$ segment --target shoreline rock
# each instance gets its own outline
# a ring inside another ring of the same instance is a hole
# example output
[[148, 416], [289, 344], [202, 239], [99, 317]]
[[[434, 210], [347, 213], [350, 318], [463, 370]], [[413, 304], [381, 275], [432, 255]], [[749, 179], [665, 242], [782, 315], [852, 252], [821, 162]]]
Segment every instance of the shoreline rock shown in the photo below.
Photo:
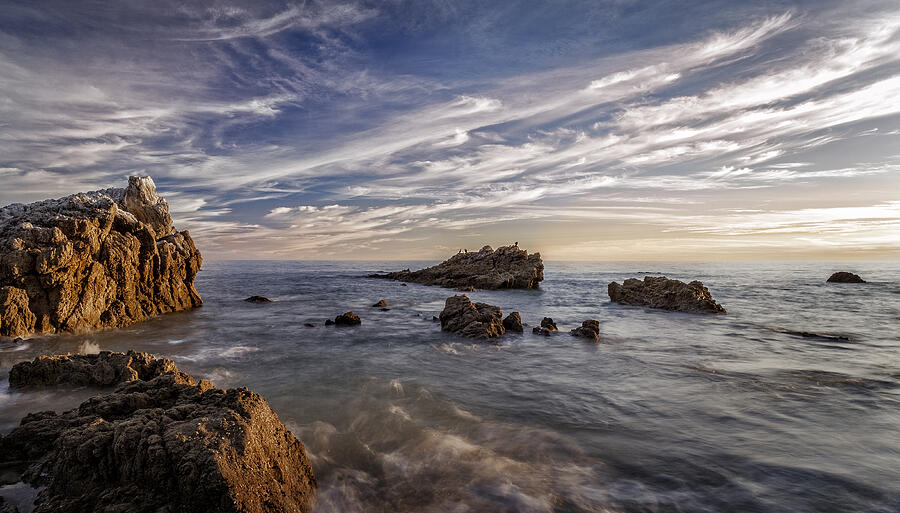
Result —
[[832, 273], [832, 275], [825, 281], [828, 283], [868, 283], [862, 279], [859, 275], [843, 271]]
[[659, 309], [689, 313], [702, 313], [723, 314], [727, 311], [714, 300], [706, 287], [699, 281], [694, 281], [688, 284], [662, 276], [656, 277], [646, 276], [642, 281], [635, 278], [626, 279], [621, 285], [616, 282], [609, 283], [608, 292], [611, 301], [626, 305], [637, 306], [642, 306]]
[[531, 254], [515, 245], [499, 247], [496, 251], [489, 246], [484, 246], [479, 252], [459, 253], [435, 266], [415, 271], [407, 270], [382, 274], [372, 274], [368, 277], [390, 279], [471, 291], [478, 289], [527, 289], [538, 288], [543, 278], [543, 263], [539, 253]]
[[179, 370], [171, 360], [163, 358], [157, 359], [153, 354], [130, 351], [123, 353], [102, 351], [98, 354], [82, 355], [59, 355], [39, 356], [29, 362], [20, 362], [12, 367], [9, 374], [9, 386], [13, 389], [59, 386], [63, 385], [107, 387], [127, 382], [139, 380], [147, 381], [161, 375], [169, 375], [176, 376], [177, 382], [195, 384], [193, 377]]
[[166, 201], [157, 195], [154, 182], [148, 177], [130, 177], [126, 189], [106, 189], [28, 204], [13, 204], [0, 208], [0, 336], [16, 337], [34, 333], [52, 333], [125, 326], [161, 314], [198, 307], [203, 303], [193, 284], [202, 263], [201, 255], [187, 231], [178, 231], [173, 225]]
[[[122, 383], [112, 392], [92, 397], [76, 408], [60, 414], [48, 411], [28, 414], [10, 434], [0, 438], [0, 467], [19, 473], [26, 484], [42, 488], [35, 503], [34, 513], [72, 513], [86, 511], [123, 511], [146, 513], [165, 511], [268, 513], [287, 511], [310, 512], [317, 483], [303, 445], [284, 425], [262, 397], [245, 388], [221, 390], [205, 380], [198, 381], [171, 365], [173, 373], [158, 375], [149, 380], [137, 379]], [[129, 352], [105, 355], [106, 360], [145, 354]], [[48, 357], [52, 361], [72, 361], [72, 356]], [[170, 361], [147, 355], [147, 361]], [[80, 379], [62, 377], [60, 383]]]
[[490, 339], [497, 338], [505, 334], [506, 330], [502, 317], [502, 310], [498, 307], [484, 303], [474, 303], [464, 294], [450, 297], [445, 302], [445, 306], [439, 317], [442, 331], [449, 331], [466, 337], [478, 339]]

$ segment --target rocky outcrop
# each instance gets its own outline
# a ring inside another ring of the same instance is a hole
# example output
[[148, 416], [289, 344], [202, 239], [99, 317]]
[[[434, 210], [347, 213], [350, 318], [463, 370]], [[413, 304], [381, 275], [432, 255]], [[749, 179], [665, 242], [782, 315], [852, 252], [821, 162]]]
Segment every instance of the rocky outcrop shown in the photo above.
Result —
[[338, 315], [334, 320], [334, 324], [338, 326], [353, 326], [360, 325], [361, 321], [360, 317], [351, 311], [343, 314]]
[[155, 185], [149, 177], [130, 177], [128, 188], [102, 190], [24, 205], [14, 204], [0, 208], [0, 336], [19, 336], [34, 332], [48, 333], [121, 326], [164, 313], [188, 309], [201, 305], [202, 300], [192, 284], [203, 260], [187, 231], [178, 232], [173, 226], [166, 202], [156, 194]]
[[600, 322], [596, 320], [585, 320], [580, 327], [578, 327], [570, 331], [571, 336], [586, 338], [595, 341], [599, 341]]
[[270, 303], [273, 301], [267, 297], [256, 295], [244, 299], [245, 302], [256, 303], [260, 304], [265, 303]]
[[198, 382], [181, 372], [160, 375], [148, 381], [138, 379], [121, 384], [114, 392], [93, 397], [74, 409], [59, 415], [50, 411], [28, 414], [17, 428], [0, 440], [0, 466], [19, 473], [25, 482], [40, 489], [34, 513], [69, 513], [95, 511], [147, 513], [170, 512], [240, 512], [244, 513], [309, 512], [316, 482], [302, 443], [288, 430], [262, 397], [244, 388], [221, 390], [205, 380]]
[[511, 332], [523, 333], [524, 327], [519, 312], [511, 312], [503, 321], [503, 325], [506, 331]]
[[498, 248], [495, 252], [490, 246], [485, 246], [477, 253], [460, 253], [435, 266], [416, 271], [408, 270], [383, 274], [374, 274], [369, 277], [392, 279], [429, 285], [436, 285], [449, 288], [480, 289], [525, 289], [538, 288], [543, 278], [543, 264], [539, 253], [529, 254], [515, 245]]
[[9, 384], [11, 388], [24, 388], [66, 385], [107, 387], [131, 381], [142, 380], [146, 381], [158, 376], [165, 375], [176, 376], [180, 382], [194, 384], [193, 377], [178, 370], [173, 361], [163, 358], [157, 359], [153, 354], [130, 351], [126, 353], [103, 351], [98, 354], [86, 355], [63, 355], [39, 356], [30, 362], [22, 362], [13, 366], [9, 374]]
[[534, 327], [532, 331], [533, 333], [538, 334], [545, 336], [549, 336], [553, 333], [558, 331], [557, 326], [553, 319], [548, 317], [544, 317], [541, 322], [539, 327]]
[[842, 271], [833, 273], [827, 280], [828, 283], [867, 283], [860, 276], [849, 272], [844, 272]]
[[643, 281], [635, 278], [626, 279], [621, 285], [615, 282], [609, 284], [608, 293], [611, 300], [625, 305], [642, 306], [680, 312], [724, 314], [726, 310], [714, 300], [706, 287], [700, 281], [694, 281], [688, 284], [683, 282], [662, 277], [656, 277], [646, 276]]
[[502, 310], [498, 307], [484, 303], [474, 303], [465, 295], [457, 295], [447, 299], [444, 308], [439, 317], [442, 330], [451, 332], [467, 337], [479, 339], [491, 339], [499, 337], [505, 334], [505, 329], [502, 317]]

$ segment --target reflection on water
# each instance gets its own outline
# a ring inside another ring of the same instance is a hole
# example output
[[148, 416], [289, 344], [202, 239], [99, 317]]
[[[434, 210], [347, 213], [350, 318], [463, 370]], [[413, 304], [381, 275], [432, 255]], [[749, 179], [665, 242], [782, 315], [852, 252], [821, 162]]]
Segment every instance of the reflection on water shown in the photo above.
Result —
[[[245, 385], [264, 395], [282, 419], [306, 445], [320, 482], [317, 511], [710, 511], [899, 511], [900, 497], [900, 264], [854, 264], [855, 270], [873, 283], [860, 286], [823, 283], [837, 267], [827, 264], [651, 264], [661, 274], [685, 280], [701, 279], [729, 314], [709, 317], [648, 310], [609, 304], [606, 283], [640, 275], [650, 264], [548, 264], [542, 291], [477, 291], [469, 296], [519, 313], [531, 325], [550, 315], [565, 331], [592, 317], [601, 321], [601, 344], [591, 344], [563, 333], [549, 338], [527, 334], [506, 336], [500, 345], [476, 343], [443, 333], [433, 319], [453, 290], [361, 278], [372, 271], [421, 266], [412, 263], [212, 262], [199, 274], [198, 287], [207, 303], [197, 311], [166, 316], [121, 330], [29, 339], [24, 344], [0, 346], [1, 378], [14, 362], [53, 352], [138, 349], [172, 358], [185, 370], [225, 387]], [[70, 408], [92, 393], [88, 390], [0, 393], [0, 429], [7, 433], [27, 411]], [[323, 321], [349, 309], [363, 317], [362, 327], [324, 327]], [[249, 304], [240, 300], [257, 293], [277, 300], [269, 304]], [[383, 297], [389, 302], [389, 312], [368, 306]]]

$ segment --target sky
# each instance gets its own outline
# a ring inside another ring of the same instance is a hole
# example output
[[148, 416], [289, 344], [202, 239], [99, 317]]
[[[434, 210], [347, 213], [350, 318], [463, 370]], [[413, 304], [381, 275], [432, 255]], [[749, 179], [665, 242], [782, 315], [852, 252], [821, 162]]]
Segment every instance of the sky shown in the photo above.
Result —
[[150, 175], [169, 202], [178, 228], [189, 229], [206, 259], [441, 259], [461, 249], [514, 243], [552, 260], [843, 260], [900, 258], [900, 4], [894, 0], [832, 1], [631, 0], [298, 2], [40, 1], [0, 1], [0, 204], [27, 202], [125, 184], [128, 175]]

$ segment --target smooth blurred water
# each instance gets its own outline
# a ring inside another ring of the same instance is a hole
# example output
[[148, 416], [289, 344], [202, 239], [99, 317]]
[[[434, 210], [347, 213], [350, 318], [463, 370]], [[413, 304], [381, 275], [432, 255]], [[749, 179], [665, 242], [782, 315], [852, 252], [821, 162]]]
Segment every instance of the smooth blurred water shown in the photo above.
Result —
[[[247, 386], [263, 395], [306, 446], [320, 483], [317, 512], [385, 511], [646, 511], [899, 512], [900, 498], [900, 263], [755, 263], [751, 264], [615, 263], [548, 263], [540, 291], [476, 291], [470, 297], [519, 313], [531, 325], [550, 315], [564, 332], [548, 338], [530, 334], [505, 336], [499, 345], [469, 341], [440, 331], [436, 316], [453, 290], [362, 277], [369, 272], [421, 267], [430, 263], [207, 262], [196, 283], [206, 305], [192, 312], [169, 315], [124, 329], [88, 334], [32, 338], [24, 346], [0, 348], [0, 432], [9, 432], [27, 411], [71, 408], [96, 390], [9, 392], [5, 379], [12, 364], [41, 354], [83, 350], [141, 350], [172, 358], [184, 370], [224, 387]], [[698, 316], [614, 305], [607, 300], [606, 284], [650, 273], [688, 281], [699, 278], [729, 313], [723, 316]], [[564, 333], [589, 318], [600, 320], [602, 341], [596, 345]], [[363, 326], [348, 328], [325, 327], [323, 321], [349, 309], [361, 315]], [[832, 271], [847, 269], [871, 281], [864, 285], [825, 284]], [[794, 335], [783, 329], [850, 336], [850, 341]], [[277, 300], [270, 304], [248, 304], [241, 299], [258, 294]], [[369, 307], [382, 297], [389, 302], [390, 311]]]

